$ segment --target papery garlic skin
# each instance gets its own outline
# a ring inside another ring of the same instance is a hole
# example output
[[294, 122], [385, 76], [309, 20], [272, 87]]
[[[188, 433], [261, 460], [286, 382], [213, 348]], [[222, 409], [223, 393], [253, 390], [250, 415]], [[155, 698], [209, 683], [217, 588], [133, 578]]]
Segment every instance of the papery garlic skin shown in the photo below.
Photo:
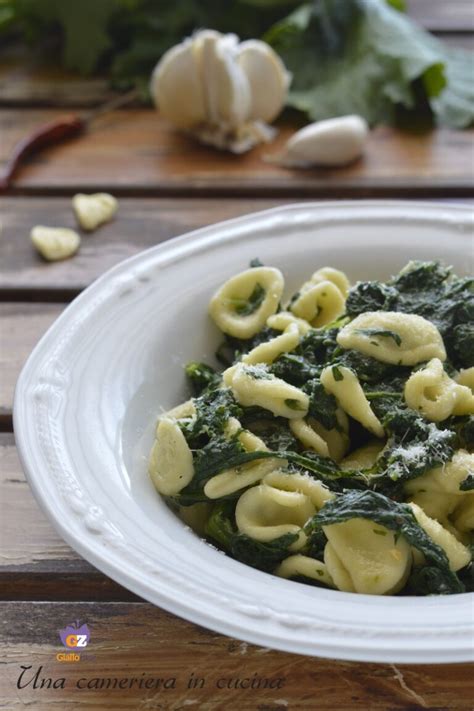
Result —
[[299, 166], [316, 165], [329, 167], [349, 164], [361, 156], [365, 147], [369, 130], [368, 124], [362, 117], [355, 115], [343, 116], [313, 123], [296, 132], [288, 141], [281, 162], [290, 166]]
[[165, 53], [152, 74], [150, 89], [155, 104], [159, 106], [161, 114], [168, 120], [180, 129], [190, 129], [204, 122], [207, 116], [203, 85], [201, 79], [200, 68], [195, 58], [196, 50], [192, 39], [186, 39], [184, 42], [172, 48]]
[[163, 116], [178, 128], [187, 131], [202, 142], [237, 153], [244, 152], [258, 143], [272, 139], [275, 132], [265, 123], [273, 120], [280, 112], [284, 105], [291, 76], [286, 70], [280, 58], [266, 43], [256, 40], [251, 40], [241, 43], [235, 34], [222, 34], [213, 30], [202, 30], [165, 53], [152, 74], [150, 89], [153, 100]]
[[101, 225], [111, 220], [115, 214], [118, 208], [118, 203], [115, 197], [106, 193], [98, 193], [89, 195], [78, 193], [73, 197], [72, 202], [74, 213], [79, 224], [85, 231], [92, 231]]
[[43, 226], [35, 226], [31, 231], [30, 235], [32, 243], [41, 256], [48, 261], [59, 261], [73, 256], [77, 251], [80, 245], [80, 238], [78, 234], [71, 229], [65, 228], [55, 228]]
[[202, 74], [204, 78], [204, 89], [207, 94], [207, 123], [221, 126], [228, 130], [234, 130], [245, 123], [250, 114], [251, 102], [250, 86], [245, 74], [237, 61], [238, 39], [236, 35], [228, 34], [215, 37], [207, 37], [202, 46]]
[[250, 86], [251, 100], [250, 118], [270, 123], [277, 118], [285, 102], [287, 93], [291, 80], [291, 75], [286, 69], [282, 60], [266, 43], [256, 40], [249, 40], [240, 44], [238, 56], [238, 63], [242, 68], [248, 80]]

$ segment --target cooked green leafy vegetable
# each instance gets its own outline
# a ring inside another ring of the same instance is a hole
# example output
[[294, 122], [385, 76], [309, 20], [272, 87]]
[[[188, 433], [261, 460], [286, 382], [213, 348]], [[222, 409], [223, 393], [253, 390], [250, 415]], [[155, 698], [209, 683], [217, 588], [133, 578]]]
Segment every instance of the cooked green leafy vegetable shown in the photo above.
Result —
[[[472, 281], [452, 276], [450, 270], [435, 262], [412, 262], [386, 284], [375, 281], [355, 284], [347, 296], [345, 313], [319, 329], [303, 323], [303, 334], [291, 342], [287, 352], [280, 352], [281, 332], [262, 324], [248, 340], [227, 335], [217, 355], [227, 366], [236, 365], [224, 375], [210, 366], [195, 361], [185, 368], [194, 396], [186, 415], [166, 418], [172, 471], [179, 456], [191, 474], [182, 485], [164, 491], [175, 510], [206, 510], [199, 531], [235, 559], [266, 572], [276, 572], [301, 582], [375, 594], [450, 594], [472, 589], [472, 571], [469, 554], [471, 515], [469, 499], [474, 488], [474, 459], [469, 453], [474, 447], [474, 406], [464, 385], [461, 410], [447, 409], [449, 416], [433, 421], [408, 405], [404, 395], [407, 381], [427, 364], [421, 360], [410, 366], [387, 362], [338, 344], [338, 334], [355, 316], [372, 311], [392, 311], [422, 316], [438, 328], [448, 352], [442, 371], [452, 390], [460, 387], [455, 380], [466, 362], [455, 335], [471, 323]], [[360, 519], [373, 522], [367, 534], [354, 528], [366, 566], [382, 564], [379, 571], [364, 578], [338, 559], [326, 526]], [[435, 502], [442, 500], [436, 487], [445, 485], [439, 469], [450, 477], [448, 491], [455, 485], [460, 507], [447, 493], [449, 512], [432, 510], [424, 528], [406, 501], [412, 501], [424, 510], [432, 484]], [[381, 339], [397, 355], [401, 339], [395, 329], [364, 328], [369, 340]], [[264, 342], [269, 362], [241, 362], [242, 357]], [[443, 548], [428, 533], [431, 524], [444, 537]], [[426, 394], [435, 400], [444, 393], [428, 383]], [[345, 376], [345, 367], [357, 378], [355, 391]], [[250, 302], [262, 304], [257, 290], [252, 286]], [[355, 404], [339, 394], [347, 386]], [[374, 441], [373, 417], [379, 422]], [[416, 488], [416, 479], [423, 476], [423, 486]], [[408, 543], [396, 547], [400, 535]], [[281, 315], [291, 325], [291, 313]], [[368, 425], [366, 411], [370, 410], [372, 419]], [[245, 389], [239, 390], [238, 373]], [[418, 552], [413, 561], [410, 546]]]
[[362, 313], [373, 311], [392, 311], [396, 302], [398, 294], [395, 288], [389, 285], [376, 281], [370, 282], [359, 282], [351, 289], [346, 302], [346, 313], [350, 316], [356, 316]]
[[205, 364], [197, 362], [190, 362], [185, 369], [186, 375], [190, 381], [194, 396], [198, 396], [207, 388], [217, 387], [222, 377], [211, 367]]
[[197, 29], [205, 27], [238, 34], [242, 39], [264, 37], [279, 53], [294, 76], [287, 103], [313, 120], [354, 113], [364, 116], [371, 123], [401, 120], [401, 112], [429, 111], [436, 123], [461, 128], [471, 125], [474, 118], [474, 93], [471, 80], [474, 69], [472, 52], [447, 47], [407, 17], [401, 0], [238, 0], [223, 7], [219, 0], [160, 0], [80, 0], [3, 0], [0, 10], [0, 35], [24, 41], [49, 53], [53, 61], [85, 74], [98, 70], [109, 72], [116, 87], [141, 86], [145, 97], [151, 71], [164, 52]]
[[355, 316], [370, 311], [395, 311], [420, 315], [435, 324], [442, 336], [452, 364], [456, 369], [474, 366], [474, 278], [450, 277], [450, 270], [442, 266], [437, 262], [421, 262], [413, 261], [386, 285], [375, 282], [358, 283], [351, 291], [347, 299], [346, 308], [348, 315]]
[[419, 476], [425, 472], [450, 460], [454, 454], [453, 443], [456, 435], [450, 430], [439, 429], [434, 423], [429, 423], [407, 408], [403, 408], [394, 403], [393, 408], [386, 417], [383, 423], [390, 436], [385, 449], [372, 471], [377, 471], [383, 479], [390, 479], [394, 481], [405, 480]]
[[235, 505], [230, 502], [225, 502], [216, 505], [206, 525], [206, 534], [211, 540], [237, 560], [250, 566], [266, 572], [272, 572], [275, 568], [289, 553], [288, 548], [298, 538], [297, 534], [286, 534], [267, 543], [256, 541], [243, 534], [239, 533], [233, 523]]
[[443, 549], [432, 540], [418, 523], [409, 506], [405, 504], [396, 502], [387, 497], [373, 491], [347, 491], [327, 503], [323, 507], [305, 527], [308, 534], [320, 527], [339, 523], [353, 519], [363, 518], [375, 522], [404, 537], [412, 546], [421, 552], [437, 572], [438, 579], [442, 576], [444, 589], [436, 591], [441, 594], [463, 592], [464, 588], [455, 574], [450, 571], [448, 559]]
[[467, 475], [467, 476], [461, 483], [459, 487], [461, 491], [473, 491], [474, 489], [474, 473], [471, 473]]
[[265, 289], [261, 285], [257, 283], [252, 293], [247, 300], [241, 299], [234, 299], [233, 303], [236, 313], [242, 316], [249, 315], [255, 312], [259, 308], [263, 301], [265, 296]]
[[447, 569], [428, 565], [414, 567], [408, 580], [406, 590], [407, 594], [420, 595], [448, 594], [467, 591], [466, 587], [461, 581], [453, 580], [456, 576]]

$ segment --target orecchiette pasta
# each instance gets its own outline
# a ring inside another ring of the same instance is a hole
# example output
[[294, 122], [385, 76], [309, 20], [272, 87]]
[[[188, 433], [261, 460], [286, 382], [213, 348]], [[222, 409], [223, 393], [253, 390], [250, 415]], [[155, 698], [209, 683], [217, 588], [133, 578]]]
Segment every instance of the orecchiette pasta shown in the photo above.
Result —
[[321, 327], [333, 321], [344, 312], [345, 300], [339, 289], [330, 281], [321, 281], [299, 295], [295, 301], [290, 306], [291, 310], [297, 317], [302, 318], [309, 322], [315, 327]]
[[455, 528], [462, 533], [468, 533], [474, 531], [474, 495], [472, 492], [463, 497], [463, 498], [455, 509], [452, 517]]
[[339, 290], [345, 299], [350, 288], [350, 283], [345, 273], [331, 267], [324, 267], [317, 270], [311, 277], [310, 282], [314, 283], [318, 283], [325, 280], [332, 282]]
[[272, 541], [288, 533], [297, 534], [298, 538], [290, 547], [290, 551], [296, 551], [302, 548], [306, 541], [306, 535], [302, 529], [305, 524], [314, 514], [316, 509], [309, 497], [302, 493], [295, 491], [286, 491], [264, 484], [260, 484], [249, 489], [241, 495], [237, 503], [235, 514], [235, 519], [239, 531], [258, 541], [265, 542]]
[[328, 281], [334, 284], [338, 289], [344, 299], [346, 298], [350, 285], [348, 278], [342, 271], [329, 267], [322, 267], [314, 272], [310, 278], [310, 279], [303, 283], [298, 292], [300, 295], [310, 290], [314, 286], [324, 281]]
[[300, 333], [297, 324], [290, 324], [281, 335], [274, 338], [255, 347], [242, 358], [242, 363], [251, 364], [265, 363], [270, 364], [275, 360], [283, 353], [292, 351], [298, 346], [300, 339]]
[[474, 367], [469, 367], [471, 368], [461, 369], [461, 370], [456, 377], [455, 380], [458, 384], [470, 388], [471, 392], [474, 392]]
[[309, 323], [303, 319], [297, 317], [289, 311], [282, 311], [270, 316], [267, 320], [267, 326], [275, 330], [282, 331], [286, 330], [289, 326], [293, 324], [297, 326], [300, 335], [304, 335], [310, 331], [311, 327]]
[[[209, 499], [214, 500], [234, 493], [261, 481], [263, 477], [277, 467], [283, 465], [285, 461], [274, 458], [269, 458], [261, 460], [255, 460], [237, 467], [226, 469], [208, 480], [204, 487], [204, 493]], [[250, 452], [257, 451], [268, 451], [267, 447], [261, 439], [251, 432], [243, 429], [236, 418], [230, 418], [226, 426], [225, 433], [228, 438], [238, 434], [238, 440], [245, 450]]]
[[421, 369], [413, 373], [405, 384], [404, 396], [408, 406], [420, 412], [428, 419], [436, 422], [444, 420], [453, 415], [459, 415], [474, 414], [474, 396], [469, 387], [460, 384], [450, 378], [444, 370], [442, 362], [437, 358], [433, 358]]
[[346, 522], [324, 526], [323, 529], [328, 539], [324, 559], [329, 573], [340, 590], [370, 594], [390, 594], [398, 591], [405, 584], [411, 564], [411, 548], [402, 536], [396, 540], [393, 532], [367, 519], [352, 519]]
[[192, 453], [181, 430], [175, 420], [168, 418], [162, 418], [159, 422], [154, 443], [150, 457], [149, 466], [149, 474], [157, 490], [162, 494], [170, 496], [178, 494], [193, 478], [194, 470]]
[[213, 500], [228, 496], [249, 486], [252, 486], [262, 480], [264, 476], [270, 472], [276, 467], [282, 464], [281, 460], [270, 458], [255, 462], [255, 461], [240, 466], [225, 470], [216, 475], [207, 481], [204, 487], [204, 493], [209, 499]]
[[239, 440], [242, 445], [246, 451], [265, 451], [268, 449], [265, 444], [261, 439], [251, 432], [247, 430], [242, 430], [239, 436]]
[[235, 337], [244, 339], [252, 337], [264, 326], [268, 317], [276, 312], [282, 295], [284, 284], [283, 276], [278, 269], [267, 267], [258, 267], [244, 271], [228, 280], [216, 293], [210, 301], [209, 312], [214, 321], [223, 332]]
[[256, 265], [228, 280], [213, 297], [208, 312], [225, 335], [215, 354], [221, 369], [193, 360], [185, 369], [194, 397], [159, 417], [148, 472], [155, 486], [182, 520], [202, 537], [236, 560], [284, 578], [352, 593], [424, 595], [470, 591], [471, 551], [474, 532], [474, 457], [472, 441], [474, 406], [474, 377], [468, 317], [473, 297], [472, 280], [451, 275], [450, 270], [435, 262], [413, 262], [390, 280], [359, 282], [351, 288], [345, 274], [331, 267], [317, 268], [288, 303], [283, 295], [284, 282], [280, 270]]
[[[457, 525], [457, 517], [462, 507], [462, 502], [472, 495], [460, 489], [460, 485], [470, 474], [474, 473], [474, 455], [464, 450], [458, 450], [454, 455], [451, 461], [441, 466], [432, 469], [420, 476], [408, 481], [405, 485], [405, 490], [411, 501], [419, 506], [426, 515], [438, 521], [446, 528], [459, 538], [458, 532], [463, 533], [466, 529]], [[453, 519], [454, 527], [449, 519]]]
[[428, 491], [419, 491], [409, 496], [411, 502], [419, 506], [430, 518], [435, 519], [445, 527], [449, 529], [449, 522], [448, 518], [453, 512], [461, 500], [458, 496], [437, 491], [430, 490]]
[[226, 422], [224, 429], [224, 433], [227, 438], [231, 438], [238, 433], [243, 431], [242, 426], [238, 419], [234, 417], [230, 417]]
[[324, 562], [329, 575], [330, 575], [337, 589], [344, 592], [356, 592], [353, 582], [347, 570], [332, 546], [328, 541], [324, 549]]
[[299, 492], [307, 496], [318, 511], [328, 500], [334, 499], [334, 494], [320, 481], [314, 479], [307, 474], [290, 473], [279, 470], [274, 470], [264, 477], [263, 483], [281, 490]]
[[223, 371], [222, 376], [222, 381], [224, 386], [227, 387], [231, 388], [232, 386], [232, 380], [235, 373], [237, 369], [238, 365], [233, 365]]
[[338, 344], [344, 348], [356, 350], [377, 360], [387, 363], [410, 366], [432, 358], [446, 359], [446, 353], [442, 338], [435, 325], [421, 316], [397, 312], [377, 311], [362, 313], [348, 324], [342, 328], [337, 337]]
[[323, 583], [329, 587], [335, 587], [334, 583], [325, 564], [308, 556], [300, 554], [294, 554], [285, 559], [274, 571], [277, 576], [284, 578], [293, 578], [301, 576]]
[[163, 416], [169, 419], [179, 420], [185, 418], [193, 417], [196, 412], [194, 404], [192, 400], [187, 400], [187, 401], [167, 411]]
[[454, 535], [447, 530], [437, 521], [427, 516], [423, 510], [415, 503], [410, 503], [413, 512], [418, 523], [436, 544], [442, 548], [448, 557], [449, 563], [451, 570], [455, 572], [469, 563], [471, 559], [470, 551], [461, 543], [456, 539]]
[[342, 409], [353, 418], [357, 420], [367, 429], [378, 437], [384, 437], [384, 430], [380, 422], [373, 412], [355, 373], [347, 367], [338, 366], [336, 367], [326, 367], [321, 374], [321, 381], [326, 391], [334, 395]]
[[[330, 457], [336, 461], [340, 461], [347, 450], [349, 443], [349, 439], [346, 433], [343, 429], [336, 429], [328, 430], [312, 417], [305, 419], [304, 418], [291, 420], [289, 424], [290, 429], [298, 440], [307, 448], [312, 449], [322, 456]], [[347, 417], [343, 411], [338, 411], [338, 420], [347, 422]]]
[[348, 435], [348, 421], [347, 416], [344, 411], [338, 408], [336, 415], [338, 421], [339, 427], [328, 430], [319, 422], [313, 418], [309, 418], [310, 425], [320, 437], [325, 441], [329, 451], [329, 455], [334, 461], [339, 462], [347, 451], [350, 443]]
[[236, 399], [242, 406], [259, 406], [271, 412], [275, 415], [291, 419], [303, 417], [307, 412], [309, 405], [309, 397], [299, 389], [272, 375], [262, 365], [254, 366], [249, 366], [239, 363], [232, 374], [231, 387]]
[[290, 420], [289, 426], [295, 436], [305, 447], [313, 450], [319, 454], [328, 457], [329, 455], [329, 450], [328, 445], [326, 442], [313, 428], [304, 418]]
[[370, 442], [366, 445], [355, 450], [340, 462], [341, 469], [348, 470], [354, 469], [359, 470], [365, 469], [371, 467], [376, 461], [385, 445], [384, 443], [379, 440]]
[[458, 450], [454, 455], [451, 461], [441, 466], [431, 469], [424, 474], [406, 482], [405, 487], [405, 491], [409, 494], [415, 494], [421, 492], [428, 492], [432, 491], [445, 494], [459, 495], [467, 495], [460, 488], [460, 484], [469, 476], [467, 475], [474, 473], [474, 454], [470, 453], [465, 450]]

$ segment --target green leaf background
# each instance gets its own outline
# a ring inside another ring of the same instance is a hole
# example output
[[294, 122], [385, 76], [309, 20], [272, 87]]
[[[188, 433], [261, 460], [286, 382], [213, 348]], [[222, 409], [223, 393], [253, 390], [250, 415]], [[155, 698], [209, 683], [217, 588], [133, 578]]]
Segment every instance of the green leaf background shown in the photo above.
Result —
[[225, 32], [234, 32], [242, 38], [263, 37], [281, 56], [294, 76], [287, 105], [301, 112], [311, 121], [356, 112], [372, 123], [400, 121], [400, 111], [428, 113], [434, 123], [459, 128], [470, 126], [474, 119], [474, 61], [472, 52], [449, 49], [405, 15], [403, 0], [314, 0], [304, 3], [297, 0], [235, 0], [224, 4], [219, 0], [0, 0], [0, 38], [25, 41], [43, 53], [49, 51], [54, 62], [60, 57], [65, 67], [87, 75], [96, 71], [109, 73], [117, 89], [140, 85], [145, 93], [151, 70], [165, 51], [198, 28], [209, 27]]

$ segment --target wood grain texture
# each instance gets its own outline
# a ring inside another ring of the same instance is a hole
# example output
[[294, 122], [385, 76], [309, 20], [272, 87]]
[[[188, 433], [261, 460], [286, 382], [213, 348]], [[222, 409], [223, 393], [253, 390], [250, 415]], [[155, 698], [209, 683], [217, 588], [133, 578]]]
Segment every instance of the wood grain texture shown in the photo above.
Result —
[[[0, 643], [5, 661], [5, 671], [0, 698], [8, 709], [24, 708], [73, 710], [82, 709], [159, 709], [163, 711], [183, 711], [191, 707], [205, 711], [229, 711], [237, 708], [243, 711], [334, 711], [365, 710], [378, 711], [414, 711], [422, 708], [463, 711], [472, 708], [473, 683], [466, 664], [444, 666], [373, 664], [332, 661], [279, 652], [230, 639], [198, 627], [145, 603], [86, 604], [4, 603], [0, 607], [5, 624]], [[90, 643], [77, 663], [62, 663], [56, 660], [57, 652], [65, 651], [61, 646], [57, 630], [75, 620], [88, 624], [91, 632]], [[64, 679], [64, 688], [33, 688], [32, 677], [40, 666], [39, 678]], [[243, 679], [257, 680], [261, 688], [217, 688]], [[139, 679], [163, 679], [161, 688], [138, 688]], [[191, 679], [204, 679], [204, 687], [187, 688]], [[106, 680], [102, 689], [87, 689], [87, 684], [98, 685], [98, 679]], [[19, 685], [18, 680], [23, 667], [27, 667]], [[135, 678], [134, 688], [125, 688]], [[120, 679], [127, 680], [118, 688]]]
[[40, 338], [62, 310], [62, 306], [40, 303], [32, 304], [0, 303], [0, 368], [2, 375], [0, 382], [0, 421], [6, 421], [11, 416], [15, 384], [21, 369], [29, 354]]
[[[0, 232], [0, 300], [43, 300], [68, 301], [109, 268], [126, 258], [166, 240], [204, 226], [254, 212], [294, 203], [293, 199], [258, 199], [204, 198], [186, 199], [146, 198], [142, 199], [120, 198], [117, 219], [91, 234], [83, 234], [82, 243], [79, 253], [71, 259], [55, 263], [47, 263], [36, 253], [29, 239], [30, 229], [37, 224], [76, 228], [69, 198], [53, 198], [13, 197], [0, 199], [0, 212], [3, 228]], [[47, 314], [46, 309], [37, 314]]]
[[407, 0], [407, 14], [425, 27], [433, 31], [456, 31], [465, 32], [474, 31], [474, 12], [473, 5], [471, 0], [450, 0], [447, 3], [442, 0]]
[[112, 96], [108, 79], [104, 77], [83, 77], [73, 72], [69, 72], [59, 67], [43, 61], [41, 57], [33, 54], [23, 47], [18, 45], [12, 45], [2, 52], [0, 63], [0, 106], [31, 106], [46, 105], [70, 107], [78, 106], [83, 107], [94, 106]]
[[29, 566], [31, 570], [37, 563], [63, 561], [78, 561], [84, 571], [91, 566], [84, 566], [81, 558], [60, 538], [39, 508], [29, 488], [19, 462], [12, 434], [2, 433], [0, 437], [0, 485], [1, 493], [0, 500], [2, 527], [2, 547], [1, 570], [11, 570], [16, 567]]
[[285, 200], [233, 199], [134, 199], [120, 198], [117, 219], [91, 234], [84, 234], [80, 251], [73, 259], [55, 263], [46, 263], [36, 252], [30, 243], [29, 232], [34, 225], [62, 226], [76, 228], [70, 199], [58, 198], [0, 198], [0, 211], [2, 226], [0, 234], [0, 298], [32, 298], [35, 294], [40, 300], [46, 292], [51, 299], [56, 294], [55, 298], [72, 297], [88, 285], [108, 268], [146, 248], [153, 246], [170, 238], [212, 223], [294, 202], [290, 199]]
[[[279, 153], [295, 126], [284, 125], [272, 146], [262, 146], [242, 156], [233, 156], [204, 146], [170, 129], [151, 108], [119, 111], [100, 117], [84, 136], [46, 150], [31, 160], [20, 173], [14, 185], [15, 190], [30, 194], [52, 191], [58, 194], [76, 191], [113, 190], [120, 194], [193, 195], [205, 193], [209, 195], [331, 197], [339, 196], [424, 195], [472, 195], [473, 132], [442, 129], [422, 134], [412, 134], [380, 125], [371, 134], [364, 158], [345, 168], [331, 169], [288, 170], [265, 161], [265, 156]], [[0, 165], [5, 162], [14, 144], [35, 127], [60, 115], [58, 110], [4, 110], [0, 110]]]
[[0, 433], [0, 519], [1, 523], [0, 582], [0, 600], [7, 600], [100, 600], [124, 601], [139, 600], [136, 596], [98, 571], [72, 550], [56, 532], [39, 508], [25, 479], [16, 451], [12, 434]]

